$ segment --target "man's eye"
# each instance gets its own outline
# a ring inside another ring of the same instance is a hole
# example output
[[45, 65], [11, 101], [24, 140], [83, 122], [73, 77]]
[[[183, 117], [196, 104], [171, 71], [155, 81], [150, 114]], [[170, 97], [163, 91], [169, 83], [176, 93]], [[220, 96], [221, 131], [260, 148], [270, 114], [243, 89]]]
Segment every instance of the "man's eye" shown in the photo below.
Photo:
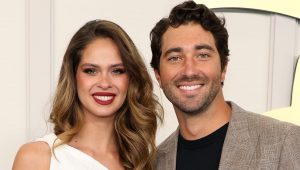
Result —
[[209, 55], [207, 54], [199, 54], [198, 53], [197, 58], [204, 59], [210, 58], [209, 57]]
[[180, 56], [170, 56], [169, 58], [168, 56], [168, 61], [175, 62], [181, 60]]
[[84, 69], [83, 72], [87, 74], [94, 75], [92, 74], [96, 74], [96, 69], [88, 68], [86, 69]]

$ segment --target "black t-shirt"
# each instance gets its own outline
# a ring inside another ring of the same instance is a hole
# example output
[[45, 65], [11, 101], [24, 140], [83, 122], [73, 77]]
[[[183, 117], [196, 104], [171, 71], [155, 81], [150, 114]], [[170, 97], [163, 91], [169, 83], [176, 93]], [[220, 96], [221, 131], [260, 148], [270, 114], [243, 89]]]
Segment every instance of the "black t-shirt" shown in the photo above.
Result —
[[176, 166], [176, 170], [216, 170], [218, 169], [221, 156], [222, 149], [228, 126], [229, 122], [211, 134], [205, 137], [201, 138], [197, 140], [185, 140], [180, 134], [178, 140], [177, 155]]

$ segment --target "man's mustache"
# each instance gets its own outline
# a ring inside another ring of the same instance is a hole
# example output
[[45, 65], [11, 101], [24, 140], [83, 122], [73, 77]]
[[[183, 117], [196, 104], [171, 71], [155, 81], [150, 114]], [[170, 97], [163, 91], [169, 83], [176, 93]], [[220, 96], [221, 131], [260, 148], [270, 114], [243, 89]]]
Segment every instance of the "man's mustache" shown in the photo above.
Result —
[[206, 76], [201, 76], [196, 74], [194, 75], [189, 75], [191, 76], [185, 75], [183, 75], [178, 78], [174, 81], [176, 85], [177, 84], [183, 82], [189, 82], [198, 81], [204, 83], [208, 80]]

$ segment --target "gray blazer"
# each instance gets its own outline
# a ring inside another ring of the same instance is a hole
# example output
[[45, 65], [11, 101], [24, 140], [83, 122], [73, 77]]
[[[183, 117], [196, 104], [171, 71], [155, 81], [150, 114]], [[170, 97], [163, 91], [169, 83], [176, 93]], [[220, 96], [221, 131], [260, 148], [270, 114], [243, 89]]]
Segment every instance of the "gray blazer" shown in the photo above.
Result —
[[[268, 170], [278, 169], [291, 170], [300, 170], [300, 127], [289, 123], [283, 122], [261, 115], [248, 112], [244, 110], [232, 102], [230, 102], [232, 109], [232, 115], [224, 142], [219, 168], [221, 170], [244, 170], [248, 169], [255, 170], [261, 169]], [[179, 130], [178, 129], [168, 137], [163, 143], [159, 145], [158, 150], [156, 165], [157, 170], [176, 170], [176, 164], [177, 142]]]

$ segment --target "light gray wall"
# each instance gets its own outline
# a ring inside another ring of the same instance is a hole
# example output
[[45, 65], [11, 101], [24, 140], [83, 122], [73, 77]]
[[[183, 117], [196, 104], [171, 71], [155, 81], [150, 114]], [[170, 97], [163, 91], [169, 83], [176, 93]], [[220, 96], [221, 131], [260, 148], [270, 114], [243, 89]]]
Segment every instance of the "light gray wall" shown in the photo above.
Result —
[[236, 101], [246, 108], [258, 112], [262, 112], [277, 108], [285, 107], [290, 105], [291, 90], [296, 59], [299, 54], [300, 46], [299, 42], [300, 38], [299, 31], [300, 28], [299, 23], [296, 19], [278, 14], [253, 10], [223, 9], [218, 9], [217, 14], [226, 18], [229, 35], [230, 61], [228, 67], [227, 77], [224, 88], [226, 99]]
[[[51, 126], [46, 123], [49, 113], [49, 105], [55, 88], [63, 54], [72, 35], [86, 22], [92, 19], [107, 19], [116, 22], [126, 30], [136, 44], [143, 56], [153, 77], [153, 72], [149, 65], [151, 58], [149, 32], [155, 24], [162, 16], [166, 16], [172, 7], [181, 1], [177, 0], [173, 1], [142, 1], [138, 0], [124, 1], [110, 0], [112, 1], [94, 0], [79, 1], [65, 0], [12, 0], [0, 2], [0, 26], [1, 70], [0, 99], [2, 110], [0, 114], [2, 119], [0, 126], [1, 130], [0, 151], [0, 169], [11, 169], [12, 162], [18, 148], [24, 143], [43, 135], [51, 130]], [[217, 15], [224, 15], [227, 19], [227, 25], [230, 36], [229, 45], [231, 52], [227, 75], [224, 88], [226, 99], [235, 101], [247, 109], [260, 112], [289, 105], [291, 87], [296, 56], [300, 54], [300, 27], [299, 22], [292, 18], [275, 14], [265, 13], [254, 11], [238, 11], [224, 10]], [[155, 92], [159, 97], [161, 102], [165, 108], [165, 123], [159, 130], [157, 137], [158, 144], [177, 127], [177, 121], [171, 104], [167, 101], [155, 80]]]
[[25, 142], [26, 134], [26, 106], [27, 102], [26, 97], [27, 82], [26, 75], [26, 41], [25, 16], [24, 18], [25, 10], [25, 2], [22, 0], [14, 0], [10, 1], [0, 1], [0, 48], [1, 52], [0, 57], [0, 75], [1, 79], [0, 88], [0, 102], [1, 110], [0, 115], [1, 119], [0, 128], [1, 129], [0, 136], [0, 169], [6, 170], [11, 169], [10, 166], [12, 159], [18, 146], [24, 142]]

